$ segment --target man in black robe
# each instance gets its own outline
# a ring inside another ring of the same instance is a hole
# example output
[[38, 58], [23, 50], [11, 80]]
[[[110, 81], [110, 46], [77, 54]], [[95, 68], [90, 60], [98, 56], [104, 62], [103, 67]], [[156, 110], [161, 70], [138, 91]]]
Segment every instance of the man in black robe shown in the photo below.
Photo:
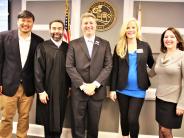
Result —
[[36, 91], [38, 94], [37, 102], [36, 123], [44, 125], [45, 137], [46, 138], [59, 138], [62, 132], [63, 123], [64, 119], [65, 112], [67, 100], [67, 98], [70, 82], [68, 75], [67, 75], [65, 66], [67, 49], [68, 49], [68, 44], [62, 40], [64, 29], [64, 23], [60, 20], [55, 20], [50, 22], [49, 27], [51, 39], [44, 42], [39, 45], [36, 52], [35, 57], [35, 81]]

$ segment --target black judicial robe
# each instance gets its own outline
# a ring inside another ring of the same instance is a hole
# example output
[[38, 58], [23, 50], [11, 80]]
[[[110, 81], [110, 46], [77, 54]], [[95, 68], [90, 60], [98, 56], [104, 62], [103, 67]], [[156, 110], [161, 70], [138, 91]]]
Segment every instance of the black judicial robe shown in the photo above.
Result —
[[36, 51], [35, 56], [35, 62], [34, 66], [35, 72], [35, 82], [36, 92], [39, 93], [45, 91], [46, 91], [49, 97], [49, 100], [47, 104], [42, 104], [39, 99], [38, 94], [37, 98], [36, 109], [36, 122], [37, 124], [46, 125], [48, 129], [49, 127], [50, 132], [61, 132], [63, 125], [64, 118], [67, 101], [67, 97], [69, 89], [70, 84], [70, 80], [66, 72], [65, 64], [66, 60], [66, 56], [68, 47], [67, 43], [63, 41], [60, 47], [58, 48], [51, 40], [47, 40], [39, 45]]

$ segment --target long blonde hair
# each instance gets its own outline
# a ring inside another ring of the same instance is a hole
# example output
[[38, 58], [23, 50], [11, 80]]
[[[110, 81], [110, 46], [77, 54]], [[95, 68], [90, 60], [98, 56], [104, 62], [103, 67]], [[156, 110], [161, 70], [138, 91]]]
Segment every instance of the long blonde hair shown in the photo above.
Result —
[[131, 23], [131, 21], [135, 22], [137, 30], [136, 37], [136, 39], [141, 40], [141, 33], [140, 26], [138, 22], [135, 18], [131, 17], [133, 18], [131, 18], [124, 23], [122, 24], [120, 32], [119, 38], [116, 49], [117, 55], [121, 57], [119, 58], [124, 58], [126, 54], [127, 50], [127, 40], [126, 33], [127, 27], [130, 21]]

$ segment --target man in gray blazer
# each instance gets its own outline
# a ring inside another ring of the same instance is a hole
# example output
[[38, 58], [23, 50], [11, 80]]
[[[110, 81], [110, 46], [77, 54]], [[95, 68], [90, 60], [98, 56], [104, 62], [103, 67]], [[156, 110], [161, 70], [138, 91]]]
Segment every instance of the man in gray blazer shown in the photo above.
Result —
[[43, 41], [43, 39], [32, 32], [31, 33], [34, 21], [34, 15], [30, 11], [24, 10], [18, 14], [17, 19], [18, 30], [5, 31], [0, 33], [0, 95], [2, 99], [1, 104], [3, 103], [2, 116], [0, 124], [0, 138], [12, 138], [12, 128], [13, 118], [16, 113], [16, 110], [18, 110], [18, 118], [17, 131], [16, 136], [19, 138], [27, 138], [27, 133], [29, 126], [29, 112], [31, 108], [33, 100], [33, 96], [35, 92], [34, 81], [34, 55], [36, 48], [39, 43]]
[[81, 17], [81, 27], [83, 34], [83, 36], [70, 42], [70, 46], [67, 55], [66, 64], [66, 68], [72, 82], [71, 95], [72, 119], [72, 134], [73, 138], [85, 138], [85, 118], [87, 115], [87, 138], [98, 138], [98, 127], [100, 116], [102, 104], [103, 101], [106, 96], [106, 85], [111, 71], [112, 65], [112, 56], [109, 42], [95, 35], [96, 29], [96, 20], [94, 15], [90, 13], [84, 13]]

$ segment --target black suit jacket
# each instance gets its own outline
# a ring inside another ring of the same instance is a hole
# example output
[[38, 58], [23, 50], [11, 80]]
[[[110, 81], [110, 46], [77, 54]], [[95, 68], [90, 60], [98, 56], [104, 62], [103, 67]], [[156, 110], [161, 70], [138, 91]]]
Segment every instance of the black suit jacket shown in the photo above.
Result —
[[[150, 85], [149, 76], [148, 78], [147, 69], [147, 65], [148, 65], [150, 69], [153, 66], [154, 62], [151, 49], [148, 43], [138, 40], [137, 41], [137, 49], [142, 49], [141, 52], [137, 52], [137, 69], [138, 85], [140, 89], [147, 90]], [[124, 89], [127, 85], [128, 77], [129, 66], [128, 51], [125, 57], [123, 59], [118, 56], [116, 52], [116, 47], [113, 56], [113, 67], [111, 75], [111, 82], [110, 89], [111, 91], [120, 90]]]
[[34, 95], [35, 91], [34, 82], [34, 56], [35, 50], [38, 44], [43, 41], [43, 39], [35, 34], [31, 33], [31, 42], [29, 51], [27, 59], [25, 64], [23, 68], [22, 68], [21, 64], [21, 60], [19, 46], [18, 30], [11, 30], [13, 31], [9, 31], [1, 32], [0, 35], [0, 83], [3, 87], [3, 94], [9, 96], [14, 96], [16, 92], [21, 80], [25, 91], [26, 96], [30, 96]]

